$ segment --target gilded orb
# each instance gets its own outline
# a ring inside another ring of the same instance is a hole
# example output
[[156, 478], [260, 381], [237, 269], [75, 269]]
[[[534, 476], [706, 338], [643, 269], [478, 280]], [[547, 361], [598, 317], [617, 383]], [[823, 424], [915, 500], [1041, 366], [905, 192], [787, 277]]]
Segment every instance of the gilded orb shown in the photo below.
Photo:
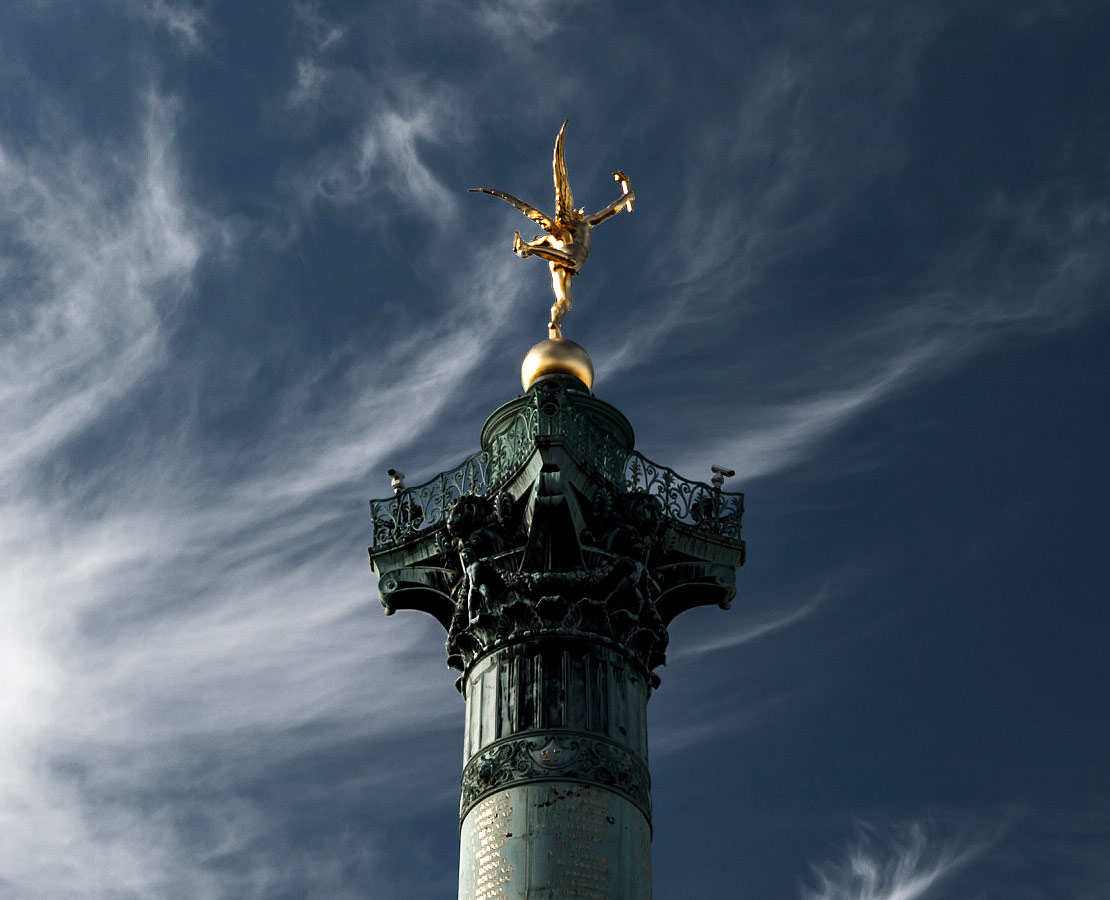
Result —
[[594, 374], [592, 362], [586, 350], [575, 342], [564, 338], [550, 338], [533, 346], [522, 363], [521, 376], [523, 388], [526, 392], [537, 379], [550, 375], [571, 375], [585, 384], [587, 390], [592, 389]]

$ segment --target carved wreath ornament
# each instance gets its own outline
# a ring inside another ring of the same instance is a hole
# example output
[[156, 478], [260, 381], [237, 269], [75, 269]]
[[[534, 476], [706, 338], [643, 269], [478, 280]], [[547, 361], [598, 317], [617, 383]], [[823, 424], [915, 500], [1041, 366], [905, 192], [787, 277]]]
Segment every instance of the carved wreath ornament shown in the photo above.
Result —
[[576, 733], [545, 732], [497, 742], [472, 757], [463, 772], [459, 818], [464, 818], [472, 807], [490, 794], [514, 785], [535, 781], [578, 781], [603, 786], [628, 798], [651, 820], [650, 776], [646, 767], [631, 750], [610, 741]]

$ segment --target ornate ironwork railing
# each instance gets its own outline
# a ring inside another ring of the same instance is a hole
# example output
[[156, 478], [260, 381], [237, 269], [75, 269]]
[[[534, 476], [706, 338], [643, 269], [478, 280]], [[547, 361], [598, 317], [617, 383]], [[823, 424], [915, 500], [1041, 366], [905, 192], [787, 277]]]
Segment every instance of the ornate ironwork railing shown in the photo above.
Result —
[[621, 485], [629, 454], [629, 450], [605, 430], [599, 427], [585, 415], [565, 405], [561, 405], [552, 418], [553, 433], [562, 435], [567, 448], [579, 463], [612, 484]]
[[739, 541], [744, 495], [740, 493], [725, 492], [704, 483], [691, 481], [680, 476], [670, 468], [654, 463], [635, 450], [628, 458], [624, 471], [626, 490], [646, 493], [659, 499], [662, 505], [664, 514], [671, 518], [689, 525], [696, 531]]
[[435, 527], [442, 522], [451, 506], [461, 495], [483, 495], [492, 488], [488, 474], [488, 454], [484, 451], [479, 451], [469, 457], [456, 467], [437, 476], [424, 484], [407, 488], [392, 498], [370, 501], [374, 547], [382, 548], [399, 543], [421, 531]]
[[744, 494], [725, 492], [704, 483], [691, 481], [627, 448], [561, 393], [536, 391], [489, 443], [486, 450], [471, 455], [458, 466], [421, 485], [408, 488], [393, 498], [370, 501], [375, 549], [385, 549], [442, 524], [452, 504], [462, 495], [483, 495], [494, 492], [516, 474], [534, 452], [539, 438], [561, 438], [572, 455], [588, 470], [621, 490], [646, 493], [659, 499], [665, 515], [706, 535], [739, 542]]
[[487, 450], [489, 459], [488, 472], [491, 483], [500, 484], [519, 469], [535, 449], [537, 435], [550, 433], [550, 422], [540, 415], [539, 404], [534, 401], [520, 407], [515, 413], [509, 425], [499, 432], [489, 443]]
[[611, 483], [619, 484], [628, 454], [627, 449], [567, 399], [565, 391], [536, 391], [514, 414], [509, 424], [493, 437], [488, 446], [490, 483], [499, 483], [515, 473], [535, 449], [537, 437], [561, 438], [579, 461]]

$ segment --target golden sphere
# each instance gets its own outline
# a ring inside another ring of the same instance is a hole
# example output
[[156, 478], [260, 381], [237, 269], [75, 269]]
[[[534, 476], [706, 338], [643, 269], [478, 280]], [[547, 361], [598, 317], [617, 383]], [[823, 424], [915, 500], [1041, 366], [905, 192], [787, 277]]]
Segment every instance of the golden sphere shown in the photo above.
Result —
[[592, 361], [583, 347], [573, 341], [561, 338], [550, 338], [535, 345], [527, 354], [522, 364], [521, 377], [523, 387], [526, 392], [536, 380], [547, 375], [570, 375], [582, 381], [588, 390], [592, 388], [594, 376]]

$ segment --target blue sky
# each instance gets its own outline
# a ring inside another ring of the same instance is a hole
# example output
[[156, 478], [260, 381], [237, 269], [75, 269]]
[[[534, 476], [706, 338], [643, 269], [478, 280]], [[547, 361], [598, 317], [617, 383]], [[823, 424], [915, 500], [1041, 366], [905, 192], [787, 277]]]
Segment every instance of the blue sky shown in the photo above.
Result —
[[512, 230], [531, 223], [470, 186], [496, 187], [548, 208], [552, 139], [567, 117], [567, 162], [577, 202], [595, 210], [615, 197], [614, 168], [631, 175], [637, 210], [599, 228], [565, 328], [595, 359], [597, 393], [632, 419], [642, 453], [697, 479], [726, 463], [747, 495], [748, 557], [733, 610], [696, 609], [675, 622], [663, 684], [650, 703], [657, 896], [819, 900], [1093, 900], [1110, 897], [1106, 512], [1110, 506], [1107, 343], [1110, 276], [1110, 10], [1098, 2], [638, 4], [433, 0], [411, 3], [10, 0], [0, 11], [0, 893], [15, 900], [449, 899], [455, 892], [462, 711], [435, 622], [412, 612], [385, 619], [366, 560], [369, 498], [388, 494], [391, 465], [418, 483], [475, 451], [484, 416], [519, 392], [519, 359], [544, 333], [550, 294], [546, 266], [511, 255]]

